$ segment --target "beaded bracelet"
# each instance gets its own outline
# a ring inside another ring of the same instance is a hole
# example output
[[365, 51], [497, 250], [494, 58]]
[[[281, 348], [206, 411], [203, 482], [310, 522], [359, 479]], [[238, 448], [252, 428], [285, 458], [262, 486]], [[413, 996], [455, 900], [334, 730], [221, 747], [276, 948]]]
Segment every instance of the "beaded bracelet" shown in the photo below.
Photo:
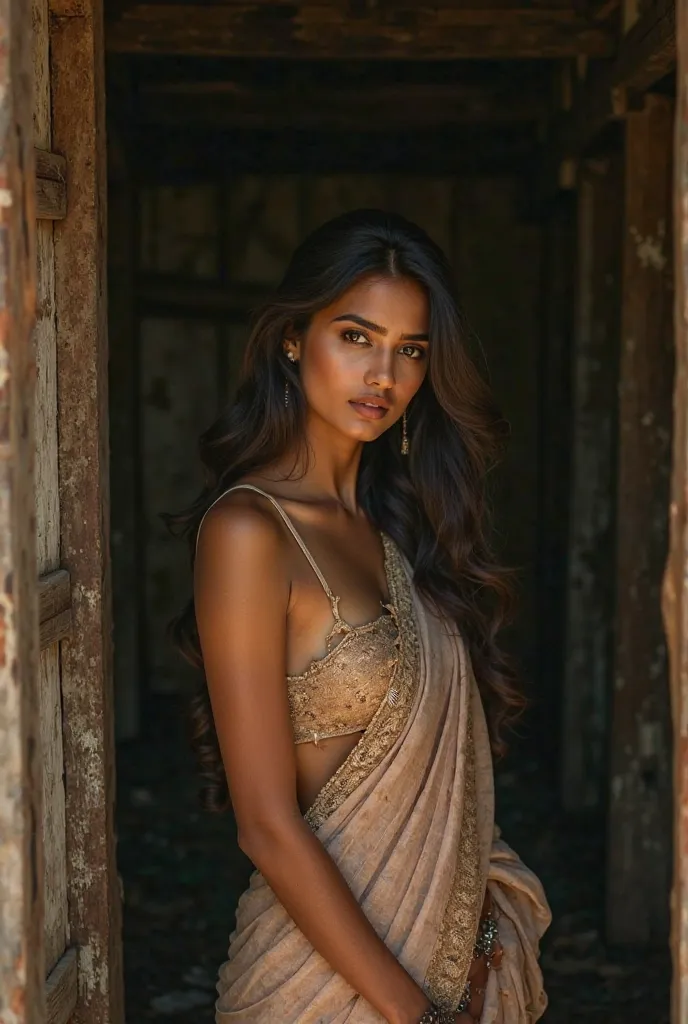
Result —
[[[474, 946], [473, 955], [476, 960], [485, 954], [487, 970], [491, 969], [498, 942], [498, 927], [491, 910], [480, 921], [478, 934]], [[467, 981], [458, 1005], [455, 1011], [440, 1008], [433, 1004], [423, 1013], [417, 1024], [454, 1024], [455, 1014], [465, 1012], [469, 1007], [473, 993], [471, 983]], [[477, 995], [483, 990], [476, 990]]]
[[491, 970], [493, 958], [497, 948], [498, 940], [498, 929], [497, 922], [490, 911], [480, 922], [478, 934], [474, 947], [474, 958], [476, 959], [485, 954], [487, 968]]
[[425, 1011], [419, 1020], [417, 1024], [454, 1024], [455, 1016], [455, 1012], [441, 1008], [433, 1004]]

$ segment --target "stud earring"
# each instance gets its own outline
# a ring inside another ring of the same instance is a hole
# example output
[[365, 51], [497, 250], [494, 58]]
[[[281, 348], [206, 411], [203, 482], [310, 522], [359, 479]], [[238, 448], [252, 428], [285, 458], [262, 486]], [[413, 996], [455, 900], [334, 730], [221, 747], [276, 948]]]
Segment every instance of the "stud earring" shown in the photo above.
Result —
[[286, 353], [287, 358], [291, 361], [290, 362], [294, 363], [296, 362], [296, 358], [294, 353], [290, 350], [289, 349]]
[[404, 456], [408, 456], [409, 452], [409, 444], [407, 426], [407, 412], [404, 411], [402, 422], [402, 430], [401, 453]]

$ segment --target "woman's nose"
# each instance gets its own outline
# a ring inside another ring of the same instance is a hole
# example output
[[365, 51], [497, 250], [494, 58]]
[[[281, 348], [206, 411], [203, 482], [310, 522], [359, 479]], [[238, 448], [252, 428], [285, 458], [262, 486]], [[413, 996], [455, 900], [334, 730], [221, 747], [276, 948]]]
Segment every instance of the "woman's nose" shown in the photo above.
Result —
[[390, 388], [395, 384], [393, 369], [393, 363], [392, 358], [388, 357], [381, 358], [379, 357], [369, 365], [364, 376], [364, 383], [368, 386], [376, 386], [386, 388]]

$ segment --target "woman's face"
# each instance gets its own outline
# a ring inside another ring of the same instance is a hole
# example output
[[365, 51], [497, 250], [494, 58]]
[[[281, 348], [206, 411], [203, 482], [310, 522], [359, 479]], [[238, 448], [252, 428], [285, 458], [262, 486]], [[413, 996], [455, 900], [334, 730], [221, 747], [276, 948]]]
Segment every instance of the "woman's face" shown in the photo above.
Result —
[[368, 277], [360, 280], [329, 306], [316, 313], [303, 337], [286, 342], [286, 349], [293, 352], [299, 362], [301, 383], [310, 412], [353, 441], [373, 441], [398, 420], [421, 385], [427, 371], [428, 351], [429, 305], [425, 291], [416, 281], [406, 278]]

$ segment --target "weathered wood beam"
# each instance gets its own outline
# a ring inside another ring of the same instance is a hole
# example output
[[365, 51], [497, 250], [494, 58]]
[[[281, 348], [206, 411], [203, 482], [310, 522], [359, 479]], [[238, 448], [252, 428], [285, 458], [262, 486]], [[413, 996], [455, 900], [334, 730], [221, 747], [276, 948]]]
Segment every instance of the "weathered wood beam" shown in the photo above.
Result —
[[68, 636], [71, 630], [71, 586], [69, 573], [65, 570], [56, 570], [40, 578], [38, 590], [39, 604], [40, 638], [40, 648], [43, 650]]
[[669, 658], [673, 735], [673, 849], [674, 853], [670, 943], [673, 967], [671, 1010], [671, 1024], [683, 1024], [688, 1018], [688, 7], [683, 3], [678, 8], [677, 43], [678, 50], [676, 147], [674, 166], [675, 254], [675, 286], [674, 319], [675, 369], [673, 407], [673, 458], [670, 511], [670, 545], [663, 586], [663, 609]]
[[578, 88], [571, 111], [561, 117], [554, 129], [553, 146], [558, 163], [567, 158], [581, 155], [609, 121], [624, 117], [628, 108], [627, 97], [629, 93], [642, 93], [673, 70], [676, 58], [675, 27], [675, 0], [657, 0], [640, 17], [622, 39], [614, 59], [595, 69]]
[[63, 156], [37, 149], [34, 151], [36, 172], [36, 219], [54, 220], [63, 218], [66, 214], [66, 162]]
[[626, 35], [614, 61], [614, 83], [617, 88], [623, 88], [632, 92], [642, 93], [672, 70], [676, 62], [676, 23], [675, 0], [655, 0], [634, 23]]
[[139, 3], [123, 9], [107, 27], [106, 46], [112, 52], [175, 54], [210, 56], [370, 59], [376, 60], [560, 58], [570, 56], [610, 57], [614, 51], [614, 37], [606, 28], [571, 9], [499, 8], [480, 6], [470, 9], [447, 3], [440, 5], [411, 4], [407, 1], [389, 9], [369, 6], [359, 15], [352, 15], [350, 4], [294, 3], [277, 2], [264, 6], [246, 3], [216, 5]]
[[73, 947], [65, 952], [51, 972], [46, 981], [46, 1024], [68, 1024], [76, 1007], [78, 996], [77, 951]]
[[36, 300], [35, 200], [33, 183], [32, 108], [32, 7], [24, 0], [7, 0], [0, 8], [0, 178], [2, 185], [0, 208], [0, 362], [3, 371], [0, 392], [0, 636], [0, 900], [0, 1019], [15, 1024], [43, 1024], [45, 1017], [43, 916], [44, 872], [41, 822], [43, 818], [36, 579], [35, 454], [34, 425], [35, 370], [32, 335]]
[[458, 85], [408, 85], [306, 90], [260, 89], [235, 82], [214, 81], [145, 86], [140, 90], [133, 113], [139, 124], [182, 125], [206, 125], [214, 129], [252, 128], [275, 131], [287, 124], [295, 130], [342, 129], [379, 132], [418, 127], [428, 129], [464, 123], [496, 123], [540, 120], [547, 116], [546, 96], [542, 90], [529, 92], [506, 85], [492, 92]]
[[68, 216], [54, 224], [57, 343], [57, 391], [61, 561], [72, 581], [73, 634], [61, 646], [61, 668], [66, 814], [66, 850], [70, 941], [77, 947], [79, 988], [72, 1024], [121, 1024], [124, 1020], [121, 948], [121, 921], [114, 832], [114, 729], [112, 703], [112, 637], [109, 528], [106, 283], [105, 279], [106, 195], [105, 106], [102, 0], [52, 0], [50, 47], [54, 149], [67, 156]]
[[650, 93], [643, 110], [628, 114], [626, 126], [621, 341], [618, 393], [618, 500], [615, 589], [614, 683], [609, 760], [609, 800], [607, 856], [607, 935], [610, 942], [643, 945], [665, 945], [668, 932], [671, 849], [671, 736], [666, 646], [660, 611], [661, 580], [667, 555], [673, 371], [672, 175], [674, 118], [672, 98]]

